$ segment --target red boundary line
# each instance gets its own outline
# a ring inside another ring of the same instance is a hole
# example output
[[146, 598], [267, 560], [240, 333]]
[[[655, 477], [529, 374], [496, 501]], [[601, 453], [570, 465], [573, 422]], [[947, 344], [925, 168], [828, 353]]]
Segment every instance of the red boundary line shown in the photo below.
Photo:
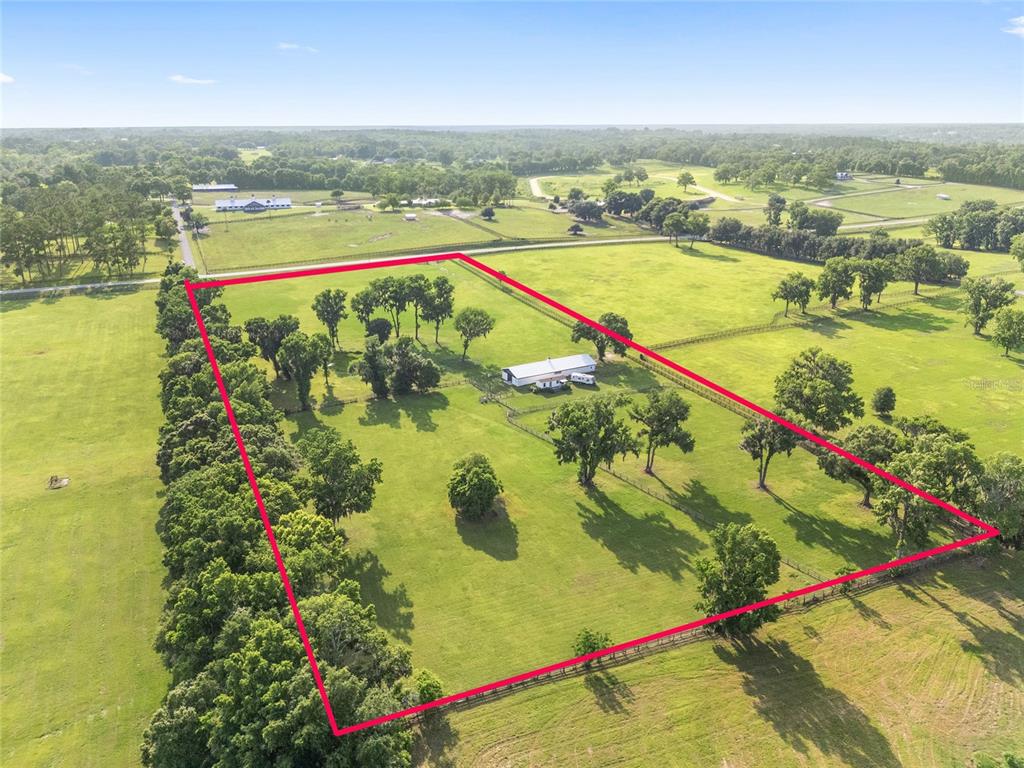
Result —
[[[468, 698], [472, 696], [549, 673], [775, 604], [998, 536], [997, 529], [899, 478], [702, 376], [607, 328], [587, 317], [461, 252], [376, 261], [330, 267], [286, 271], [243, 277], [196, 282], [185, 281], [185, 287], [239, 451], [285, 590], [333, 735], [341, 736]], [[675, 371], [760, 415], [784, 426], [806, 439], [827, 449], [981, 529], [983, 533], [760, 601], [749, 605], [631, 640], [594, 652], [562, 661], [343, 728], [337, 724], [309, 638], [263, 501], [195, 295], [196, 290], [236, 285], [448, 260], [458, 260], [595, 329]]]

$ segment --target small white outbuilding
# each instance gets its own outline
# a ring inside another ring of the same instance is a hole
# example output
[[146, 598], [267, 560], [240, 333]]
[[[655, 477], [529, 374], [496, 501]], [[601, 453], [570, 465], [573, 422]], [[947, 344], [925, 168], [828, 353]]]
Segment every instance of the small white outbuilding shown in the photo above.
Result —
[[519, 387], [546, 381], [566, 379], [575, 373], [589, 374], [594, 372], [597, 364], [589, 354], [579, 354], [559, 358], [548, 358], [547, 360], [507, 367], [502, 370], [502, 380], [506, 383]]

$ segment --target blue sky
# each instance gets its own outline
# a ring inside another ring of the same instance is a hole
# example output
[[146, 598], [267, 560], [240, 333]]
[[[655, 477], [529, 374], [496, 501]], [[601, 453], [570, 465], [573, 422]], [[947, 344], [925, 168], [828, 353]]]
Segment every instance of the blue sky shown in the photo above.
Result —
[[1006, 3], [609, 3], [309, 3], [264, 2], [226, 3], [5, 3], [2, 8], [2, 126], [279, 125], [475, 125], [914, 122], [1016, 122], [1024, 120], [1024, 2]]

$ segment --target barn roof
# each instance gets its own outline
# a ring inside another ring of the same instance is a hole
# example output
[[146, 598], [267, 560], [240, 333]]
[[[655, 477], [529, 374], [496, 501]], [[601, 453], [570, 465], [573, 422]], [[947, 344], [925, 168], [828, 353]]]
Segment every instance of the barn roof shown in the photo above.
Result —
[[553, 375], [574, 369], [596, 365], [594, 360], [589, 354], [579, 354], [558, 358], [550, 358], [546, 360], [513, 366], [506, 368], [514, 378], [520, 379], [546, 375]]

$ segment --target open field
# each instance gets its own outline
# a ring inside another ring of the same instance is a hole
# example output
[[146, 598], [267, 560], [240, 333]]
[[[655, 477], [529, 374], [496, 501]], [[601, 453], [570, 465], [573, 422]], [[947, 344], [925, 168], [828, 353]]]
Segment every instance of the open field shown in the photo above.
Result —
[[[495, 208], [495, 221], [487, 222], [476, 214], [446, 215], [440, 211], [416, 208], [387, 213], [373, 210], [341, 211], [327, 209], [306, 215], [289, 214], [232, 222], [226, 225], [214, 218], [208, 234], [201, 238], [199, 247], [206, 270], [215, 271], [236, 267], [257, 266], [364, 257], [370, 254], [411, 249], [440, 250], [453, 246], [468, 244], [484, 245], [502, 240], [572, 238], [567, 230], [573, 219], [565, 214], [557, 214], [535, 207]], [[596, 225], [585, 224], [582, 238], [623, 237], [652, 234], [629, 223], [615, 220]], [[403, 220], [406, 212], [416, 213], [416, 221]]]
[[[310, 205], [316, 202], [333, 203], [330, 194], [331, 190], [301, 190], [279, 189], [262, 189], [258, 190], [244, 189], [233, 193], [227, 192], [193, 192], [192, 202], [193, 206], [214, 206], [215, 200], [229, 197], [233, 194], [236, 198], [265, 197], [290, 197], [294, 205]], [[343, 200], [355, 201], [360, 200], [370, 201], [372, 197], [368, 192], [344, 190]]]
[[[955, 211], [965, 201], [986, 199], [995, 200], [999, 205], [1024, 204], [1024, 191], [977, 185], [942, 183], [913, 188], [895, 189], [874, 194], [857, 195], [827, 200], [831, 207], [840, 212], [848, 219], [847, 212], [864, 214], [890, 218], [906, 218], [935, 215], [940, 213]], [[938, 199], [937, 194], [949, 194], [950, 200]]]
[[271, 157], [273, 153], [265, 148], [259, 148], [241, 149], [238, 150], [239, 158], [245, 164], [250, 165], [258, 159], [264, 157]]
[[[958, 311], [957, 291], [890, 309], [883, 309], [908, 284], [894, 283], [883, 297], [882, 311], [843, 310], [821, 321], [764, 333], [734, 337], [670, 349], [663, 353], [681, 364], [765, 405], [771, 400], [774, 378], [800, 350], [815, 344], [853, 364], [857, 391], [867, 400], [876, 387], [892, 384], [898, 393], [897, 415], [930, 414], [970, 432], [983, 456], [999, 450], [1019, 450], [1024, 416], [1015, 406], [1024, 377], [1019, 357], [1004, 358], [993, 343], [974, 337]], [[702, 244], [693, 255], [686, 247], [674, 251], [669, 244], [635, 244], [569, 252], [541, 251], [485, 257], [488, 264], [594, 318], [608, 310], [626, 314], [638, 341], [648, 344], [769, 321], [782, 307], [770, 300], [770, 292], [781, 275], [793, 270], [814, 276], [816, 267]], [[970, 253], [973, 275], [1015, 270], [1017, 262], [1005, 254]], [[1000, 275], [1021, 285], [1020, 271]], [[557, 258], [558, 270], [549, 268]]]
[[[2, 529], [3, 703], [1, 763], [13, 766], [124, 766], [137, 764], [142, 732], [166, 690], [167, 675], [152, 647], [163, 597], [161, 551], [154, 528], [161, 486], [153, 459], [156, 432], [161, 422], [157, 375], [163, 345], [153, 331], [153, 291], [129, 294], [107, 293], [39, 301], [3, 301], [0, 323], [4, 407], [2, 425]], [[47, 479], [54, 474], [70, 477], [70, 486], [47, 491]]]
[[[692, 172], [698, 186], [724, 196], [713, 205], [717, 209], [763, 206], [769, 195], [776, 192], [792, 200], [812, 199], [827, 194], [838, 194], [876, 189], [879, 185], [866, 181], [836, 182], [833, 188], [825, 193], [814, 189], [777, 184], [753, 190], [738, 182], [724, 183], [713, 179], [714, 169], [700, 166], [676, 166], [652, 160], [640, 160], [635, 163], [647, 169], [650, 178], [640, 184], [623, 184], [623, 190], [650, 188], [660, 197], [705, 197], [709, 193], [690, 187], [685, 191], [675, 181], [683, 169]], [[575, 175], [541, 177], [541, 187], [546, 194], [558, 194], [564, 198], [572, 187], [579, 187], [592, 197], [603, 197], [601, 187], [605, 180], [615, 175], [620, 170], [609, 167], [599, 172]]]
[[[859, 508], [857, 490], [825, 478], [804, 452], [777, 460], [769, 494], [756, 491], [750, 458], [735, 448], [742, 418], [689, 394], [694, 410], [688, 425], [698, 440], [698, 451], [684, 458], [662, 450], [655, 478], [645, 478], [633, 458], [618, 467], [628, 478], [696, 514], [696, 518], [611, 476], [600, 474], [596, 492], [579, 488], [573, 467], [556, 464], [550, 445], [509, 425], [499, 405], [479, 403], [480, 391], [466, 385], [447, 386], [432, 394], [405, 396], [394, 401], [331, 405], [328, 398], [367, 396], [367, 387], [345, 372], [353, 354], [339, 353], [329, 388], [317, 377], [312, 394], [327, 407], [289, 417], [288, 431], [296, 437], [316, 424], [332, 424], [366, 456], [381, 458], [386, 474], [372, 512], [343, 522], [356, 555], [366, 596], [377, 605], [380, 623], [412, 648], [415, 664], [433, 669], [454, 690], [569, 656], [573, 635], [584, 626], [602, 628], [618, 641], [695, 618], [692, 561], [706, 549], [706, 531], [717, 522], [757, 522], [778, 540], [783, 555], [808, 568], [803, 573], [787, 567], [773, 594], [832, 575], [841, 567], [874, 565], [892, 557], [892, 542], [870, 513]], [[493, 380], [501, 365], [576, 351], [565, 328], [454, 264], [398, 268], [404, 273], [447, 274], [456, 285], [456, 306], [484, 306], [498, 319], [494, 333], [472, 345], [467, 364], [449, 350], [458, 344], [450, 328], [441, 330], [442, 348], [424, 345], [450, 375]], [[370, 271], [231, 288], [225, 297], [235, 319], [294, 312], [309, 331], [317, 327], [309, 306], [315, 293], [329, 285], [354, 292], [377, 274]], [[453, 461], [476, 449], [490, 456], [506, 489], [499, 518], [480, 524], [456, 523], [443, 491]], [[662, 383], [652, 373], [621, 360], [599, 368], [600, 391], [645, 389]], [[565, 397], [517, 394], [511, 397], [517, 408], [537, 407], [523, 422], [543, 430], [544, 411]], [[294, 412], [296, 404], [290, 384], [275, 382], [277, 403]], [[359, 333], [352, 317], [341, 328], [342, 346], [350, 350]], [[408, 312], [403, 324], [408, 334], [413, 320]]]
[[544, 686], [448, 716], [438, 727], [428, 730], [418, 744], [419, 766], [537, 766], [587, 765], [760, 768], [875, 766], [882, 768], [963, 768], [977, 752], [995, 756], [1024, 749], [1024, 640], [1024, 562], [1005, 554], [988, 559], [958, 560], [889, 587], [785, 617], [744, 647], [721, 641], [699, 643], [657, 655], [643, 661]]

